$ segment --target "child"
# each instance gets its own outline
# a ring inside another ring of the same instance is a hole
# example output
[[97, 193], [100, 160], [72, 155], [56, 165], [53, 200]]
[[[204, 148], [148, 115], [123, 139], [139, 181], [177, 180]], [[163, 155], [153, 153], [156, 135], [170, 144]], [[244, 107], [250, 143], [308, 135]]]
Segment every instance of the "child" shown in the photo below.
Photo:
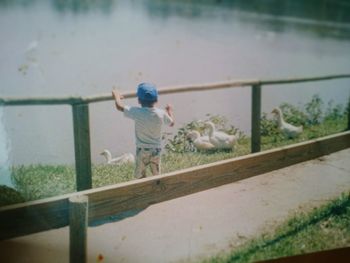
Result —
[[138, 179], [141, 178], [146, 177], [146, 168], [150, 166], [152, 174], [156, 175], [160, 174], [161, 141], [161, 129], [164, 123], [172, 127], [174, 124], [173, 110], [171, 105], [166, 106], [165, 110], [154, 107], [158, 100], [158, 92], [155, 86], [149, 83], [142, 83], [138, 85], [137, 93], [138, 101], [141, 107], [136, 107], [124, 106], [121, 100], [124, 98], [116, 91], [111, 91], [115, 101], [116, 108], [120, 111], [124, 112], [124, 116], [135, 121], [136, 151], [136, 164], [134, 176]]

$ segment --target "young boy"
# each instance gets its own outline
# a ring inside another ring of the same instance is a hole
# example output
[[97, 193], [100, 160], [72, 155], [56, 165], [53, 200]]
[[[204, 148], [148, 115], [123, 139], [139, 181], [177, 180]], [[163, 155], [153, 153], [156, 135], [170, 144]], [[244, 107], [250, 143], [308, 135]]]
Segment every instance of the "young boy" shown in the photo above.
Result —
[[160, 167], [161, 163], [160, 159], [161, 155], [161, 129], [164, 124], [172, 127], [174, 124], [173, 110], [171, 105], [166, 106], [165, 110], [154, 107], [158, 100], [158, 92], [154, 84], [147, 83], [142, 83], [138, 85], [137, 93], [138, 101], [141, 107], [131, 107], [126, 105], [124, 106], [121, 100], [124, 98], [115, 90], [112, 92], [117, 110], [124, 112], [124, 116], [135, 121], [136, 151], [136, 164], [134, 176], [138, 179], [141, 178], [146, 177], [146, 168], [149, 166], [153, 175], [157, 175], [160, 174]]

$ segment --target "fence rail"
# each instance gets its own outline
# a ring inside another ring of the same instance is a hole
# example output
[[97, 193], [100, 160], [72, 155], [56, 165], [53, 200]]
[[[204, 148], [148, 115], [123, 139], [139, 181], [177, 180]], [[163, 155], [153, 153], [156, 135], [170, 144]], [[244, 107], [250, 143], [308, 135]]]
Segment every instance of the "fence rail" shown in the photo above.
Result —
[[[71, 105], [73, 118], [74, 132], [74, 139], [77, 189], [78, 191], [92, 188], [91, 177], [91, 163], [89, 115], [89, 104], [94, 103], [113, 100], [111, 93], [88, 96], [46, 97], [16, 98], [18, 97], [0, 97], [0, 106], [13, 106], [48, 105]], [[335, 79], [350, 78], [350, 74], [339, 74], [337, 75], [330, 75], [311, 77], [295, 78], [260, 80], [256, 79], [231, 81], [204, 84], [188, 85], [160, 88], [158, 94], [170, 94], [190, 92], [194, 92], [242, 87], [251, 87], [252, 91], [251, 103], [252, 107], [251, 124], [252, 128], [251, 145], [251, 152], [260, 152], [260, 129], [261, 107], [261, 94], [263, 85], [269, 85], [288, 84], [306, 82], [331, 80]], [[136, 97], [136, 91], [129, 91], [121, 93], [126, 99]], [[348, 113], [348, 129], [350, 129], [350, 100], [349, 98]]]
[[[159, 88], [159, 94], [169, 94], [189, 92], [197, 92], [201, 91], [243, 87], [247, 86], [288, 84], [306, 82], [330, 80], [335, 79], [350, 78], [350, 74], [339, 74], [335, 75], [331, 75], [311, 77], [295, 78], [277, 79], [257, 80], [259, 79], [228, 81], [223, 82], [176, 86], [172, 87]], [[65, 104], [72, 105], [76, 104], [93, 103], [106, 101], [114, 99], [109, 92], [108, 94], [101, 94], [86, 96], [77, 96], [55, 97], [28, 97], [24, 98], [12, 97], [0, 97], [0, 105], [8, 106], [43, 105], [58, 105]], [[136, 98], [136, 92], [132, 91], [127, 91], [122, 93], [125, 98]]]
[[[252, 177], [264, 173], [285, 167], [345, 149], [350, 148], [350, 131], [340, 133], [309, 141], [261, 152], [177, 171], [166, 174], [98, 188], [30, 202], [0, 207], [0, 240], [8, 239], [66, 226], [70, 224], [69, 219], [70, 200], [75, 197], [85, 195], [88, 199], [88, 219], [90, 223], [105, 219], [113, 215], [132, 210], [145, 208], [150, 205], [212, 188]], [[81, 221], [85, 224], [85, 218]]]

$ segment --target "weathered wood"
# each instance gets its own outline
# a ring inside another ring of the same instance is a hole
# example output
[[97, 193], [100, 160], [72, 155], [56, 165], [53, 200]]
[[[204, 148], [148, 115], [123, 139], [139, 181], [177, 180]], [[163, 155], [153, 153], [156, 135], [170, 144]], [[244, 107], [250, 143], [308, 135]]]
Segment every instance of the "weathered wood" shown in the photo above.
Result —
[[86, 195], [89, 199], [89, 221], [92, 222], [108, 216], [135, 209], [141, 209], [153, 204], [237, 181], [312, 159], [350, 147], [350, 131], [310, 141], [244, 156], [178, 171], [162, 175], [99, 188], [48, 199], [4, 207], [0, 208], [0, 240], [34, 233], [68, 225], [68, 198], [78, 195]]
[[[225, 82], [209, 83], [177, 86], [175, 87], [165, 87], [159, 89], [159, 94], [163, 95], [190, 92], [198, 92], [208, 90], [215, 90], [241, 87], [257, 85], [269, 85], [286, 84], [303, 82], [318, 81], [335, 79], [346, 78], [350, 78], [350, 74], [341, 74], [337, 75], [331, 75], [314, 77], [296, 78], [281, 79], [269, 80], [260, 80], [256, 79], [244, 80], [229, 81]], [[99, 95], [89, 96], [83, 98], [83, 101], [87, 103], [107, 101], [113, 99], [111, 94], [103, 94]], [[122, 95], [126, 98], [132, 98], [136, 97], [136, 93], [134, 91], [122, 92]]]
[[5, 97], [1, 98], [0, 96], [0, 105], [9, 106], [22, 106], [49, 105], [58, 105], [67, 104], [69, 105], [74, 104], [81, 103], [83, 102], [81, 97], [28, 97], [24, 98], [16, 97]]
[[68, 196], [58, 196], [60, 197], [46, 199], [8, 206], [6, 207], [0, 207], [0, 240], [16, 237], [48, 230], [63, 227], [68, 225]]
[[350, 97], [349, 95], [347, 108], [348, 116], [348, 123], [347, 130], [350, 130]]
[[225, 184], [234, 182], [267, 172], [278, 169], [321, 156], [336, 151], [350, 147], [350, 132], [340, 137], [336, 136], [328, 137], [322, 140], [314, 140], [310, 142], [289, 146], [236, 158], [196, 167], [175, 172], [162, 176], [154, 177], [136, 182], [122, 185], [96, 192], [92, 192], [88, 195], [91, 202], [90, 213], [89, 217], [91, 221], [110, 215], [133, 209], [142, 209], [152, 204], [172, 199], [178, 197], [205, 190]]
[[[248, 80], [239, 80], [222, 82], [187, 85], [159, 88], [159, 94], [169, 94], [189, 92], [198, 92], [208, 90], [215, 90], [229, 88], [259, 85], [269, 85], [286, 84], [304, 82], [327, 80], [345, 78], [350, 78], [350, 74], [340, 74], [336, 75], [332, 75], [312, 77], [279, 79], [265, 80], [252, 79]], [[51, 98], [53, 97], [26, 98], [4, 97], [0, 98], [0, 105], [10, 106], [17, 105], [44, 105], [67, 104], [90, 103], [114, 100], [110, 92], [106, 94], [101, 94], [82, 97], [61, 97]], [[126, 98], [132, 98], [136, 97], [135, 91], [126, 91], [121, 94]]]
[[76, 104], [72, 106], [73, 114], [74, 137], [75, 155], [76, 179], [76, 185], [77, 191], [80, 191], [93, 188], [92, 187], [91, 157], [90, 137], [89, 116], [89, 111], [88, 104]]
[[251, 103], [252, 101], [251, 114], [251, 144], [251, 151], [252, 153], [259, 152], [261, 147], [261, 136], [260, 132], [261, 112], [261, 86], [259, 85], [253, 85], [252, 88], [252, 98]]
[[87, 262], [87, 238], [88, 216], [88, 197], [83, 195], [79, 196], [74, 196], [69, 198], [69, 216], [70, 250], [70, 262], [72, 263]]
[[261, 80], [259, 84], [262, 85], [267, 85], [286, 84], [295, 83], [306, 82], [319, 81], [336, 79], [345, 78], [349, 78], [350, 76], [350, 74], [339, 74], [337, 75], [329, 75], [313, 77], [295, 78], [280, 79], [268, 80]]

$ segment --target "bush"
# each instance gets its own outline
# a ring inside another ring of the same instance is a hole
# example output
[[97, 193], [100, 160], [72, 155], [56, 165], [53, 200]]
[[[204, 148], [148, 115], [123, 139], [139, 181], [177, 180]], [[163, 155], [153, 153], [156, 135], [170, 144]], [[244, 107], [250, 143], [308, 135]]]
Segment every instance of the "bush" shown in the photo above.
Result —
[[314, 94], [310, 102], [306, 103], [305, 108], [307, 113], [308, 119], [308, 123], [312, 125], [319, 124], [321, 123], [322, 119], [323, 115], [322, 117], [323, 111], [322, 113], [322, 108], [324, 104], [322, 100], [318, 94]]
[[0, 185], [0, 207], [12, 204], [24, 202], [25, 201], [21, 194], [16, 190], [12, 188], [8, 187], [4, 185]]
[[346, 109], [343, 105], [339, 104], [338, 104], [334, 106], [333, 107], [334, 101], [332, 100], [328, 102], [328, 107], [325, 114], [325, 119], [328, 120], [337, 120], [342, 118], [347, 114], [347, 110]]
[[260, 134], [263, 136], [277, 136], [279, 133], [277, 122], [273, 120], [268, 119], [267, 117], [267, 113], [264, 112], [262, 115], [261, 119], [260, 128]]
[[282, 110], [284, 116], [284, 120], [287, 122], [297, 126], [303, 125], [304, 127], [308, 122], [308, 118], [306, 114], [295, 106], [288, 103], [283, 103], [280, 105], [280, 109]]
[[244, 133], [237, 128], [232, 125], [228, 124], [228, 120], [223, 116], [206, 114], [207, 118], [204, 120], [192, 121], [182, 126], [176, 133], [173, 138], [167, 139], [167, 143], [165, 147], [168, 151], [180, 153], [189, 152], [193, 152], [197, 151], [192, 142], [185, 137], [189, 131], [194, 130], [199, 131], [203, 135], [207, 135], [206, 130], [203, 124], [204, 122], [209, 121], [213, 122], [218, 130], [223, 131], [228, 134], [234, 134], [238, 135], [239, 139], [243, 139], [245, 137]]

